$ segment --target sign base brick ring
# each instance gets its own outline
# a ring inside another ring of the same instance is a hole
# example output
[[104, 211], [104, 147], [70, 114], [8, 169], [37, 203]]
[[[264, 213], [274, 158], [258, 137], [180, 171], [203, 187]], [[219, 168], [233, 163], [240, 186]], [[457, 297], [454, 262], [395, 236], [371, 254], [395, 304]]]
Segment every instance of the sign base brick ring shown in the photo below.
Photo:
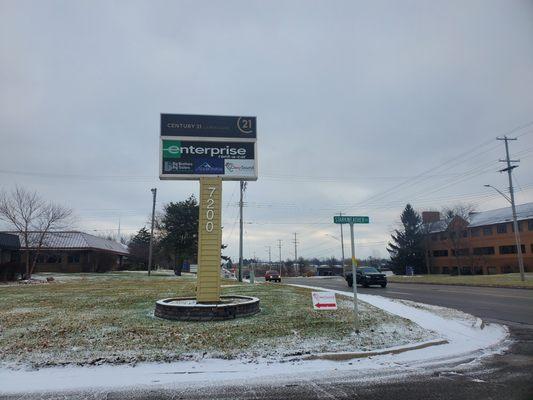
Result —
[[234, 295], [228, 296], [220, 296], [220, 302], [214, 303], [198, 303], [194, 297], [174, 298], [163, 299], [156, 302], [155, 316], [160, 318], [183, 321], [211, 321], [232, 319], [254, 315], [260, 312], [259, 303], [259, 299], [255, 297], [251, 297]]

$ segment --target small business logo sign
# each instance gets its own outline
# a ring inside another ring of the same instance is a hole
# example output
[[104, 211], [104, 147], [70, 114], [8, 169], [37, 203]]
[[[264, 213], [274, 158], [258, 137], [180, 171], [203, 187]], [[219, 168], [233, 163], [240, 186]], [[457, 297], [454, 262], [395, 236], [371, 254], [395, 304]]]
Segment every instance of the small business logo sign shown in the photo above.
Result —
[[224, 166], [225, 171], [225, 175], [230, 176], [255, 176], [255, 160], [237, 159], [226, 159]]
[[192, 173], [193, 169], [193, 163], [191, 162], [171, 161], [165, 160], [163, 163], [163, 172], [172, 174], [173, 173]]
[[224, 174], [224, 164], [222, 159], [210, 159], [208, 160], [199, 160], [196, 164], [194, 169], [194, 173], [203, 174]]

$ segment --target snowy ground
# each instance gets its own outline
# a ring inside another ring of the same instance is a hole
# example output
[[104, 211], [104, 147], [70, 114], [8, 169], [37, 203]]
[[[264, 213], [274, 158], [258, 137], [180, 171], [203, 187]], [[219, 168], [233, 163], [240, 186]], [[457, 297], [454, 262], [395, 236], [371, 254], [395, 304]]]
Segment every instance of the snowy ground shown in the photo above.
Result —
[[[341, 361], [330, 361], [322, 359], [309, 360], [296, 356], [273, 362], [267, 359], [239, 360], [206, 359], [168, 363], [146, 363], [135, 365], [84, 367], [58, 367], [35, 370], [0, 370], [1, 391], [5, 393], [18, 393], [78, 390], [98, 390], [102, 388], [149, 387], [157, 388], [188, 387], [201, 387], [245, 382], [249, 384], [271, 382], [281, 383], [298, 379], [326, 378], [330, 376], [356, 375], [365, 380], [378, 380], [394, 374], [424, 373], [447, 363], [475, 363], [485, 356], [504, 351], [509, 344], [507, 327], [495, 324], [481, 324], [479, 319], [453, 310], [403, 301], [398, 301], [371, 295], [359, 295], [361, 300], [373, 306], [410, 320], [423, 328], [437, 331], [439, 338], [448, 343], [402, 352], [394, 352], [370, 357]], [[357, 337], [351, 337], [356, 351], [361, 353], [364, 349]], [[387, 350], [400, 350], [401, 345]], [[31, 387], [26, 386], [26, 382], [32, 382]], [[347, 296], [351, 293], [337, 292]]]

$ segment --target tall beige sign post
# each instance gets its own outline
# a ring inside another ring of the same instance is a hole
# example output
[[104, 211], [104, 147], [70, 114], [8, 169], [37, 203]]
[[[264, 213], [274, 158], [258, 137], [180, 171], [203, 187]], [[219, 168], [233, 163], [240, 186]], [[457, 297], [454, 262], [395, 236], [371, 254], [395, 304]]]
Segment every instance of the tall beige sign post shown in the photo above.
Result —
[[198, 245], [198, 262], [197, 291], [196, 296], [198, 302], [218, 302], [220, 298], [220, 276], [222, 233], [221, 225], [222, 179], [218, 177], [216, 178], [200, 178], [199, 236]]
[[256, 137], [256, 117], [246, 117], [168, 114], [161, 114], [160, 160], [160, 179], [169, 180], [200, 180], [200, 186], [197, 293], [195, 300], [199, 303], [216, 303], [220, 301], [220, 283], [222, 232], [221, 222], [222, 180], [246, 181], [257, 180]]

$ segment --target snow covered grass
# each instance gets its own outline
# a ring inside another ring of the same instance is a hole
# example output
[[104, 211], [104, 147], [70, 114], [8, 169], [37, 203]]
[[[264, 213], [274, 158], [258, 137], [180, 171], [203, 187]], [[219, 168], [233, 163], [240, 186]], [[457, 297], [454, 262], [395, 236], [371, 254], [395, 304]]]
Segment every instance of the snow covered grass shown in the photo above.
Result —
[[153, 274], [150, 278], [143, 274], [128, 272], [104, 274], [52, 274], [57, 280], [51, 284], [6, 286], [1, 291], [3, 306], [0, 310], [0, 358], [4, 366], [14, 367], [28, 365], [36, 367], [71, 364], [92, 365], [107, 363], [135, 363], [149, 361], [198, 360], [206, 357], [253, 359], [259, 357], [278, 359], [288, 356], [319, 352], [367, 350], [400, 345], [435, 338], [434, 334], [409, 321], [363, 303], [360, 308], [361, 334], [356, 339], [351, 335], [352, 317], [350, 300], [339, 296], [339, 311], [312, 311], [310, 289], [274, 284], [252, 285], [235, 285], [235, 281], [225, 281], [230, 287], [223, 287], [223, 294], [257, 295], [261, 301], [261, 313], [250, 318], [217, 322], [180, 322], [163, 320], [153, 317], [155, 301], [162, 298], [194, 295], [195, 281], [193, 276], [176, 277], [170, 274]]
[[455, 285], [481, 286], [508, 287], [522, 287], [533, 288], [533, 273], [526, 274], [526, 279], [523, 283], [520, 279], [520, 274], [513, 273], [511, 274], [485, 275], [468, 275], [454, 276], [437, 274], [429, 275], [405, 276], [396, 276], [398, 275], [389, 276], [388, 279], [391, 282], [424, 283], [444, 284]]

